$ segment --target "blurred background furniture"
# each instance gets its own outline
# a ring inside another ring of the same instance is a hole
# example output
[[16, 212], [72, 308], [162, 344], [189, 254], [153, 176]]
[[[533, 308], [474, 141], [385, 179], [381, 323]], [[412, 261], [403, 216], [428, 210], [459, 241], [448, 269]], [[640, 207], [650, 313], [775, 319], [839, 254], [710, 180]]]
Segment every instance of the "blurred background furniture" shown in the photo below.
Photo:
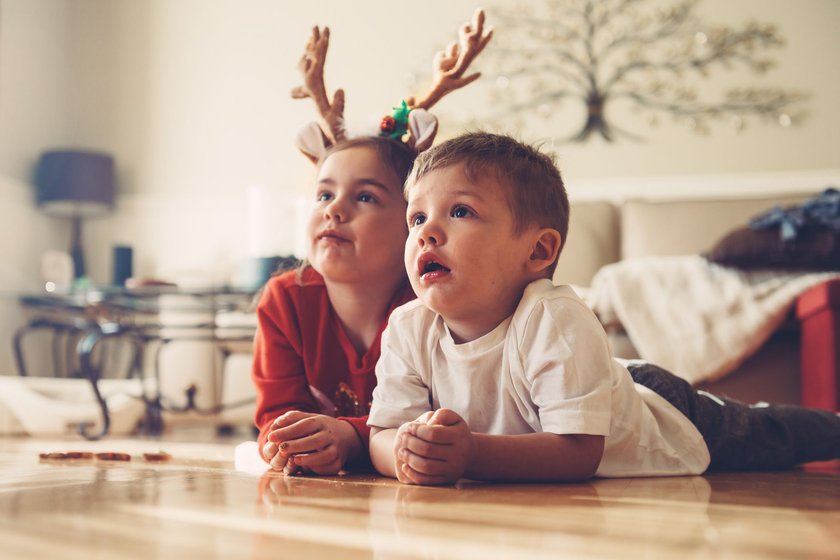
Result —
[[802, 393], [801, 398], [803, 405], [829, 410], [840, 411], [840, 280], [833, 280], [815, 287], [804, 294], [798, 300], [796, 312], [802, 328], [801, 349]]
[[41, 209], [50, 214], [71, 219], [72, 223], [70, 251], [73, 261], [75, 278], [85, 277], [86, 272], [82, 241], [82, 219], [102, 214], [113, 209], [115, 188], [114, 164], [111, 156], [103, 153], [81, 150], [55, 150], [42, 153], [36, 168], [35, 181], [37, 189], [37, 203]]
[[[229, 288], [194, 290], [185, 290], [172, 287], [153, 287], [137, 289], [107, 288], [21, 296], [20, 302], [29, 317], [28, 323], [17, 332], [14, 338], [14, 348], [20, 376], [27, 377], [32, 373], [25, 356], [26, 339], [41, 331], [51, 336], [48, 352], [47, 373], [58, 377], [88, 380], [101, 417], [94, 431], [88, 423], [80, 423], [78, 430], [85, 437], [94, 439], [109, 433], [111, 418], [108, 401], [99, 389], [102, 378], [134, 378], [141, 381], [133, 397], [146, 405], [140, 429], [148, 433], [160, 433], [163, 429], [163, 413], [177, 414], [190, 413], [216, 416], [230, 408], [244, 407], [250, 424], [250, 395], [231, 400], [223, 393], [226, 360], [231, 353], [230, 345], [238, 343], [250, 346], [254, 328], [249, 324], [225, 324], [222, 329], [216, 321], [225, 313], [249, 307], [254, 291]], [[32, 347], [40, 353], [43, 347]]]
[[[707, 252], [728, 233], [747, 224], [749, 219], [774, 207], [800, 204], [812, 196], [805, 194], [729, 198], [656, 200], [632, 199], [616, 203], [605, 201], [572, 201], [570, 229], [566, 247], [560, 258], [554, 281], [585, 287], [590, 285], [593, 277], [603, 266], [623, 260], [654, 255], [695, 255]], [[837, 338], [832, 345], [825, 331], [824, 321], [836, 320], [836, 288], [833, 282], [830, 288], [817, 288], [800, 302], [800, 318], [806, 326], [803, 331], [792, 310], [789, 318], [765, 344], [736, 368], [718, 380], [702, 383], [700, 387], [711, 392], [750, 402], [764, 401], [786, 403], [819, 403], [830, 408], [831, 400], [812, 400], [811, 394], [830, 392], [830, 386], [822, 381], [815, 386], [811, 382], [813, 372], [821, 371], [820, 378], [832, 378], [836, 388], [837, 380], [836, 360]], [[634, 358], [640, 357], [627, 335], [619, 326], [608, 329], [616, 356]], [[803, 366], [808, 376], [807, 384], [801, 386]], [[822, 309], [824, 313], [811, 315], [803, 311]], [[830, 367], [835, 367], [833, 378]], [[815, 357], [819, 354], [833, 357]]]

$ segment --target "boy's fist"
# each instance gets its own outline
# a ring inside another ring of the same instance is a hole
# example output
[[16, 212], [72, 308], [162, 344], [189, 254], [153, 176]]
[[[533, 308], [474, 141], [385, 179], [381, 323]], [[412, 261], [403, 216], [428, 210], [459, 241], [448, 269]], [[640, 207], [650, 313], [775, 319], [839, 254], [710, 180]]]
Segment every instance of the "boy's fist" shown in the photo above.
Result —
[[472, 435], [466, 422], [456, 413], [449, 409], [439, 409], [435, 411], [426, 413], [413, 422], [405, 424], [399, 428], [395, 442], [395, 461], [398, 479], [403, 482], [425, 485], [439, 485], [455, 483], [465, 472], [472, 458], [474, 444]]

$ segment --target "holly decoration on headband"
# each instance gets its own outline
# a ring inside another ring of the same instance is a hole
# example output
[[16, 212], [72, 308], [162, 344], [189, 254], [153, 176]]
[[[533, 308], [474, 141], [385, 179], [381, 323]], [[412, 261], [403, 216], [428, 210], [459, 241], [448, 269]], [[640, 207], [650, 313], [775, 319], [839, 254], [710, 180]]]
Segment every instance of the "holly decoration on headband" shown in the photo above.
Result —
[[380, 123], [380, 136], [387, 136], [393, 139], [400, 140], [404, 136], [408, 129], [408, 117], [411, 110], [404, 99], [399, 107], [395, 107], [392, 115], [387, 115], [383, 117]]
[[[460, 27], [457, 42], [453, 42], [435, 56], [433, 83], [427, 92], [418, 97], [407, 97], [392, 114], [384, 117], [380, 122], [379, 136], [390, 138], [404, 143], [418, 153], [430, 147], [437, 131], [437, 119], [429, 112], [430, 108], [442, 98], [453, 91], [463, 88], [480, 77], [480, 73], [465, 74], [473, 59], [481, 52], [492, 37], [492, 28], [485, 26], [485, 16], [483, 10], [477, 9], [471, 20]], [[320, 29], [317, 25], [312, 30], [303, 55], [298, 65], [304, 83], [292, 90], [292, 98], [312, 98], [317, 108], [322, 121], [309, 123], [298, 133], [297, 146], [314, 164], [322, 160], [328, 148], [349, 138], [344, 119], [345, 96], [343, 89], [336, 89], [332, 99], [328, 96], [324, 81], [324, 68], [330, 37], [329, 28]]]

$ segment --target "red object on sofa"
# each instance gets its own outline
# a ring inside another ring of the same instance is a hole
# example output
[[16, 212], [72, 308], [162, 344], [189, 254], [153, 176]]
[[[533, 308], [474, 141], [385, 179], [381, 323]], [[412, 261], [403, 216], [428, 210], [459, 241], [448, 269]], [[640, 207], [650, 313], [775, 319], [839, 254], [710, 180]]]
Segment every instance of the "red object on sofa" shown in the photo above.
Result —
[[818, 285], [807, 291], [797, 299], [796, 313], [801, 325], [801, 401], [804, 406], [835, 411], [840, 410], [840, 279], [834, 279]]

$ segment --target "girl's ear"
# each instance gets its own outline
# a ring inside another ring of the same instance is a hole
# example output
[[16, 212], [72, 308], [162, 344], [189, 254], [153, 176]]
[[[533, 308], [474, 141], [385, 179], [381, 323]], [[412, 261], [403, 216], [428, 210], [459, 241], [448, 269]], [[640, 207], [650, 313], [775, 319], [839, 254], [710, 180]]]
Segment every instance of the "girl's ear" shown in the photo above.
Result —
[[549, 268], [556, 260], [558, 256], [562, 242], [562, 238], [560, 234], [556, 229], [550, 228], [541, 228], [536, 232], [531, 254], [528, 263], [529, 270], [535, 273], [539, 273]]

